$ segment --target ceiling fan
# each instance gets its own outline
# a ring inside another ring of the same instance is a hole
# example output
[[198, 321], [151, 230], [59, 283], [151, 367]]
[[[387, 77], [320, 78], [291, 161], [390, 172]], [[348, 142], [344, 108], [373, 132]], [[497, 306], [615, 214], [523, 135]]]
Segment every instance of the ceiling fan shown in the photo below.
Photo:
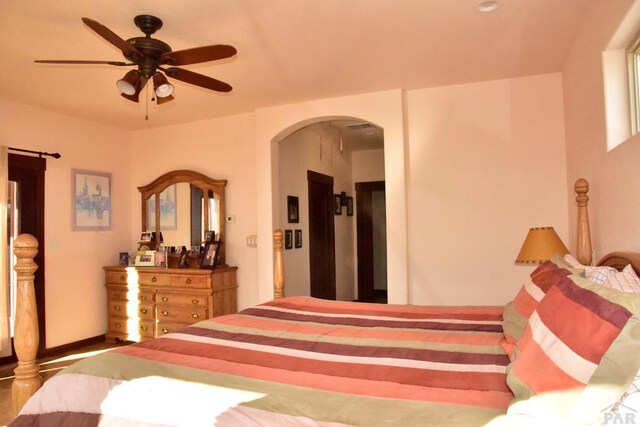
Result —
[[223, 59], [234, 56], [237, 52], [234, 47], [227, 45], [211, 45], [176, 51], [172, 51], [169, 45], [158, 39], [150, 38], [152, 34], [162, 27], [163, 23], [159, 18], [149, 15], [139, 15], [134, 18], [135, 25], [144, 33], [146, 37], [136, 37], [125, 40], [103, 25], [91, 19], [83, 17], [82, 21], [100, 36], [119, 49], [129, 62], [113, 61], [67, 60], [36, 60], [35, 63], [60, 64], [103, 64], [115, 66], [137, 66], [137, 69], [128, 71], [123, 78], [116, 83], [125, 98], [135, 102], [139, 102], [139, 94], [149, 80], [153, 80], [154, 88], [158, 104], [164, 103], [173, 99], [174, 86], [167, 80], [166, 76], [191, 84], [219, 92], [228, 92], [233, 89], [229, 84], [204, 75], [181, 68], [175, 67]]

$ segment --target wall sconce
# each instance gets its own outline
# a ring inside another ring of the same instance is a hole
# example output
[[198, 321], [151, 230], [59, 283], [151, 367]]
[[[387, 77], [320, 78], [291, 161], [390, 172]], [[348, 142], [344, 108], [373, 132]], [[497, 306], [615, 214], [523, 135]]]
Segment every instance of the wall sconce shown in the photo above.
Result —
[[517, 264], [540, 264], [550, 259], [554, 254], [566, 255], [569, 251], [559, 237], [552, 227], [536, 227], [530, 229], [522, 246], [515, 262]]

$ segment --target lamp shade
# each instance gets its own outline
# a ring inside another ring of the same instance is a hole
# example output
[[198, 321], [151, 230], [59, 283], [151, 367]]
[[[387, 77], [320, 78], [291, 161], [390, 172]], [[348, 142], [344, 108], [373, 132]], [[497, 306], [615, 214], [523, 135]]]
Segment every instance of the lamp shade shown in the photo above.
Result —
[[136, 70], [132, 70], [127, 72], [123, 78], [117, 81], [117, 86], [121, 93], [125, 95], [135, 95], [138, 90], [140, 86], [140, 74]]
[[530, 229], [527, 235], [515, 262], [517, 264], [540, 264], [548, 260], [555, 254], [565, 255], [570, 252], [566, 247], [552, 227], [536, 227]]
[[174, 85], [170, 84], [164, 75], [158, 72], [159, 73], [154, 74], [153, 78], [154, 86], [155, 93], [158, 98], [166, 98], [171, 96], [174, 90]]

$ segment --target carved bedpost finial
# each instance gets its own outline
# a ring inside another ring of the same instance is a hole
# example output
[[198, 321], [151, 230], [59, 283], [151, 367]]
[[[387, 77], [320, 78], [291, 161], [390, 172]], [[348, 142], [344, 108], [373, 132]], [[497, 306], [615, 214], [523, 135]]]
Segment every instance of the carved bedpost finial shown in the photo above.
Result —
[[589, 190], [589, 185], [587, 181], [581, 178], [576, 181], [574, 185], [574, 189], [577, 195], [576, 200], [578, 208], [577, 250], [577, 258], [580, 263], [584, 265], [591, 265], [592, 259], [592, 249], [588, 211], [588, 204], [589, 198], [587, 194]]
[[283, 233], [281, 229], [276, 229], [273, 234], [274, 262], [274, 298], [281, 298], [285, 296], [284, 289], [283, 253]]
[[14, 345], [19, 364], [15, 369], [15, 378], [12, 385], [12, 412], [15, 417], [29, 398], [42, 386], [42, 379], [39, 374], [39, 367], [36, 361], [36, 357], [39, 341], [39, 336], [34, 284], [34, 273], [38, 268], [33, 259], [38, 251], [38, 243], [36, 238], [28, 234], [21, 234], [14, 240], [14, 253], [17, 259], [14, 269], [17, 273], [16, 317], [14, 335]]

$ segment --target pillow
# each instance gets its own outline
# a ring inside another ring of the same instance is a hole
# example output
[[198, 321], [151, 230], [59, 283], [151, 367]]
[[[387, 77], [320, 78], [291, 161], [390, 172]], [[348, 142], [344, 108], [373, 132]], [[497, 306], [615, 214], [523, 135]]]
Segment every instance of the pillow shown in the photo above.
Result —
[[538, 303], [544, 296], [549, 289], [559, 280], [571, 274], [576, 274], [580, 271], [573, 269], [559, 256], [554, 256], [550, 260], [543, 263], [534, 270], [526, 281], [513, 301], [505, 305], [503, 312], [503, 329], [506, 341], [503, 347], [509, 356], [513, 358], [513, 348], [524, 332], [529, 318], [535, 309]]
[[625, 293], [594, 284], [576, 275], [560, 278], [546, 294], [530, 317], [526, 330], [516, 346], [517, 359], [512, 363], [507, 376], [507, 384], [514, 393], [515, 401], [534, 400], [543, 395], [553, 395], [552, 405], [558, 405], [560, 414], [574, 419], [586, 417], [602, 416], [604, 411], [618, 399], [629, 385], [640, 368], [640, 360], [637, 356], [640, 351], [640, 294]]
[[566, 254], [563, 259], [570, 265], [574, 268], [584, 269], [584, 274], [587, 279], [597, 284], [602, 284], [608, 280], [612, 276], [618, 272], [615, 268], [607, 266], [584, 266], [571, 255], [570, 254]]
[[610, 288], [629, 293], [640, 293], [640, 279], [630, 265], [627, 265], [622, 272], [617, 272], [608, 278], [603, 284], [604, 287]]

